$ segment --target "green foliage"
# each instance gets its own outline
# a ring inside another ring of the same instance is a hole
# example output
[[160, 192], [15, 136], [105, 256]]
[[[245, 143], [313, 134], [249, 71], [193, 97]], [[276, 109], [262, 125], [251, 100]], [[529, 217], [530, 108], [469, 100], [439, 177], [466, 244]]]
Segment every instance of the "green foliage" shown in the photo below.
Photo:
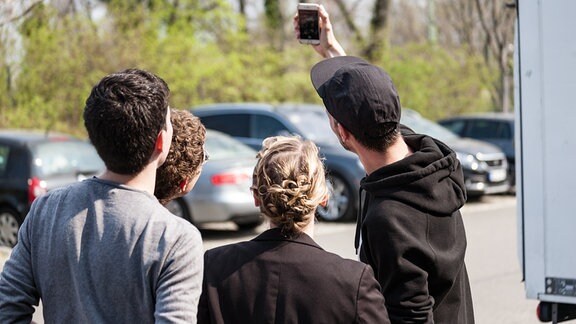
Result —
[[172, 101], [175, 106], [185, 108], [201, 103], [246, 101], [259, 102], [310, 101], [317, 97], [309, 81], [308, 69], [312, 62], [308, 61], [308, 65], [295, 65], [290, 50], [285, 53], [278, 53], [263, 45], [253, 45], [249, 47], [245, 46], [225, 54], [218, 46], [208, 46], [196, 49], [196, 55], [186, 57], [189, 63], [183, 62], [179, 70], [162, 69], [165, 77], [171, 88], [173, 95]]
[[471, 57], [465, 54], [463, 50], [448, 50], [429, 44], [415, 44], [392, 48], [382, 57], [381, 61], [376, 63], [383, 67], [391, 76], [396, 86], [400, 96], [402, 105], [418, 111], [423, 115], [434, 120], [444, 117], [474, 111], [488, 111], [491, 106], [489, 92], [490, 84], [486, 82], [490, 73], [481, 62], [481, 58]]
[[82, 117], [83, 99], [91, 86], [87, 81], [87, 77], [94, 75], [95, 70], [99, 65], [98, 57], [86, 54], [95, 52], [93, 41], [94, 29], [80, 17], [66, 17], [56, 20], [57, 14], [49, 7], [39, 7], [39, 13], [22, 26], [22, 34], [28, 36], [23, 39], [25, 53], [21, 61], [19, 74], [15, 78], [15, 104], [8, 117], [8, 125], [12, 127], [19, 127], [62, 130], [77, 133], [82, 125]]
[[[177, 108], [188, 108], [202, 103], [247, 101], [260, 102], [321, 102], [310, 83], [309, 70], [320, 59], [310, 46], [300, 45], [295, 39], [281, 50], [272, 49], [269, 43], [256, 41], [246, 34], [244, 18], [234, 13], [225, 1], [170, 0], [109, 0], [107, 17], [94, 22], [82, 13], [62, 15], [48, 5], [38, 6], [20, 27], [24, 49], [16, 75], [8, 66], [5, 52], [0, 50], [0, 90], [9, 95], [0, 96], [0, 127], [53, 129], [85, 136], [82, 115], [84, 102], [92, 86], [106, 74], [132, 67], [146, 69], [164, 78], [172, 90], [171, 105]], [[488, 110], [490, 103], [486, 81], [491, 74], [484, 68], [480, 60], [466, 56], [463, 51], [448, 51], [428, 45], [411, 45], [391, 48], [375, 63], [385, 68], [395, 81], [404, 106], [412, 108], [433, 119], [470, 110]]]
[[12, 92], [10, 82], [12, 71], [11, 73], [11, 68], [8, 63], [6, 57], [6, 53], [2, 50], [0, 50], [0, 93], [4, 94], [0, 96], [0, 124], [7, 125], [7, 112], [9, 112], [10, 107], [12, 103]]
[[282, 15], [280, 5], [280, 0], [265, 0], [264, 2], [266, 22], [267, 27], [273, 29], [282, 29]]

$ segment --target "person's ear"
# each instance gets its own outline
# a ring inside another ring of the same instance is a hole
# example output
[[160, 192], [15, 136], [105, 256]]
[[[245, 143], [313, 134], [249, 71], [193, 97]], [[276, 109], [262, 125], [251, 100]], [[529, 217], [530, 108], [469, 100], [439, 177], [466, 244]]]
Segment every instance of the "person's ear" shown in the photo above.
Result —
[[328, 203], [329, 195], [325, 195], [323, 199], [319, 204], [320, 206], [325, 207], [326, 207]]
[[179, 186], [178, 186], [181, 192], [184, 192], [185, 191], [188, 184], [189, 180], [190, 179], [186, 178], [180, 182]]
[[164, 138], [168, 135], [166, 131], [162, 130], [161, 130], [158, 135], [156, 139], [155, 145], [155, 149], [158, 151], [162, 152], [164, 149]]
[[255, 207], [260, 207], [261, 202], [260, 201], [259, 197], [253, 192], [253, 196], [254, 202]]
[[336, 128], [340, 137], [344, 143], [350, 136], [351, 135], [346, 128], [345, 128], [341, 125], [343, 124], [337, 123]]

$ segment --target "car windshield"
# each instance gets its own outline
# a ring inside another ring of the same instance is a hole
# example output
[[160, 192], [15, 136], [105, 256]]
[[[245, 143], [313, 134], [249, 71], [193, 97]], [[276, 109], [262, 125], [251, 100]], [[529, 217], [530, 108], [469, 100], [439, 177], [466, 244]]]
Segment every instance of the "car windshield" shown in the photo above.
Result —
[[255, 158], [257, 152], [251, 148], [236, 140], [227, 135], [215, 131], [207, 130], [205, 145], [205, 148], [209, 156], [209, 160], [237, 159], [240, 158]]
[[459, 137], [454, 133], [440, 125], [421, 116], [416, 112], [412, 111], [408, 109], [403, 109], [401, 119], [401, 123], [410, 128], [415, 132], [421, 134], [425, 134], [438, 139], [444, 142], [448, 142]]
[[304, 108], [300, 110], [290, 111], [284, 111], [282, 112], [298, 130], [302, 133], [304, 137], [317, 143], [335, 145], [339, 145], [338, 139], [330, 128], [328, 116], [324, 110], [314, 109], [305, 110]]
[[45, 177], [61, 174], [87, 174], [101, 172], [104, 168], [104, 164], [98, 155], [95, 149], [90, 143], [81, 141], [61, 141], [57, 142], [48, 142], [37, 145], [34, 151], [34, 162], [38, 175]]

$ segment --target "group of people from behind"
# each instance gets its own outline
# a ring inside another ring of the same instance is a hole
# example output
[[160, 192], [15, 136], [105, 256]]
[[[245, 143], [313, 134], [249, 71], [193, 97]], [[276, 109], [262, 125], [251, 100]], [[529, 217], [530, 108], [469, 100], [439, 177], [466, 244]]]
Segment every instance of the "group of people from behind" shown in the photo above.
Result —
[[368, 175], [361, 182], [362, 195], [355, 243], [361, 263], [323, 250], [314, 240], [315, 210], [330, 200], [325, 168], [315, 143], [295, 136], [265, 138], [254, 169], [251, 191], [256, 205], [268, 222], [270, 228], [251, 240], [204, 251], [200, 233], [191, 223], [172, 215], [161, 205], [192, 190], [208, 157], [204, 145], [206, 132], [200, 120], [190, 112], [169, 108], [169, 87], [159, 76], [133, 68], [105, 76], [91, 91], [84, 110], [85, 126], [92, 141], [107, 169], [97, 177], [49, 192], [35, 201], [21, 227], [17, 244], [0, 277], [0, 323], [29, 323], [37, 303], [42, 299], [44, 320], [48, 323], [435, 323], [474, 323], [472, 302], [464, 260], [466, 240], [459, 210], [466, 198], [461, 167], [453, 151], [439, 140], [416, 134], [400, 125], [401, 106], [396, 90], [387, 72], [358, 58], [347, 56], [334, 36], [327, 12], [320, 6], [321, 44], [314, 47], [325, 59], [311, 69], [311, 82], [326, 106], [331, 128], [343, 146], [358, 156]]

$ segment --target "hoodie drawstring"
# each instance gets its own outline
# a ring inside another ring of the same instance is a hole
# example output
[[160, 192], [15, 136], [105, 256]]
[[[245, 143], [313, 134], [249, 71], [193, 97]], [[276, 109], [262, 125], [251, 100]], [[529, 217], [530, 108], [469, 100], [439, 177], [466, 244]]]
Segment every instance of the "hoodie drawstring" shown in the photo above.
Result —
[[362, 241], [361, 234], [361, 229], [363, 221], [364, 216], [363, 205], [364, 200], [363, 195], [364, 191], [362, 187], [360, 187], [359, 190], [359, 206], [357, 214], [356, 226], [355, 239], [355, 245], [356, 255], [360, 256], [360, 249]]

